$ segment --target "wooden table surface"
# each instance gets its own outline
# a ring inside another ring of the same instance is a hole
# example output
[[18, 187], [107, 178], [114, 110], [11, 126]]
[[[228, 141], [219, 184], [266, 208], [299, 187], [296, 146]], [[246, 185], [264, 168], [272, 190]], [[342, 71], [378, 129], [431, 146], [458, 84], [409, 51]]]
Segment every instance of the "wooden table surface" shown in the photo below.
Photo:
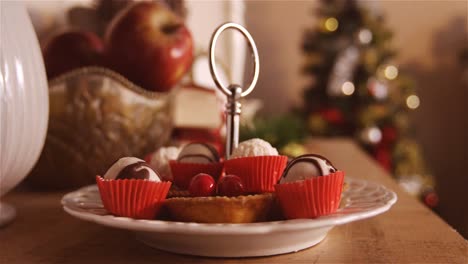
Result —
[[136, 241], [130, 232], [106, 227], [76, 219], [63, 212], [59, 201], [65, 192], [48, 192], [14, 191], [7, 195], [4, 200], [16, 206], [18, 210], [17, 219], [10, 225], [0, 229], [0, 263], [187, 263], [236, 263], [240, 262], [251, 263], [468, 263], [468, 242], [440, 218], [416, 200], [403, 192], [385, 171], [348, 140], [315, 140], [306, 145], [314, 153], [320, 153], [330, 158], [338, 168], [346, 171], [347, 175], [380, 183], [395, 191], [398, 196], [398, 201], [390, 211], [376, 217], [336, 227], [330, 231], [326, 239], [316, 246], [296, 253], [270, 257], [231, 259], [208, 258], [179, 255], [156, 250]]

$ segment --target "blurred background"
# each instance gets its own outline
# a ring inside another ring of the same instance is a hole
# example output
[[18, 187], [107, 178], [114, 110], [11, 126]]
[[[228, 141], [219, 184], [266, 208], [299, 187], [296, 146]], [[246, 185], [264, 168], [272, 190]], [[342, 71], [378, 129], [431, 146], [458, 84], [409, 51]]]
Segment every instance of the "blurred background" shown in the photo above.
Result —
[[[415, 140], [419, 143], [427, 166], [434, 178], [439, 200], [436, 210], [440, 215], [466, 237], [468, 237], [468, 119], [468, 93], [466, 56], [468, 27], [468, 3], [464, 1], [357, 1], [373, 14], [384, 16], [385, 26], [394, 34], [390, 44], [396, 52], [391, 62], [414, 81], [414, 87], [420, 100], [419, 107], [408, 112]], [[316, 13], [324, 1], [272, 1], [266, 4], [262, 1], [247, 1], [246, 6], [246, 25], [254, 36], [260, 51], [262, 70], [258, 86], [253, 95], [263, 99], [265, 113], [283, 113], [289, 111], [291, 107], [303, 104], [303, 90], [310, 86], [310, 77], [302, 71], [308, 60], [304, 51], [305, 32], [324, 22]]]
[[[222, 100], [216, 93], [208, 68], [207, 53], [211, 34], [218, 25], [226, 21], [233, 21], [245, 25], [255, 40], [260, 54], [261, 70], [258, 86], [245, 104], [242, 134], [245, 138], [255, 136], [266, 138], [286, 154], [294, 156], [302, 153], [301, 144], [307, 137], [348, 137], [353, 139], [392, 175], [402, 187], [436, 212], [464, 236], [468, 238], [468, 120], [467, 115], [468, 87], [468, 1], [212, 1], [197, 1], [167, 0], [162, 2], [185, 22], [192, 35], [195, 61], [180, 83], [191, 97], [194, 92], [193, 86], [202, 87], [206, 93], [197, 94], [200, 101], [213, 100], [215, 107], [205, 109], [206, 113], [221, 112]], [[57, 34], [73, 30], [92, 32], [99, 38], [105, 38], [104, 45], [109, 45], [109, 37], [105, 37], [109, 24], [116, 14], [133, 1], [74, 1], [26, 1], [37, 34], [45, 55], [54, 51], [50, 44]], [[177, 116], [171, 138], [172, 142], [197, 138], [220, 143], [223, 136], [221, 114], [208, 118], [206, 114], [198, 115], [191, 110], [202, 107], [181, 95], [175, 105]], [[243, 39], [239, 34], [227, 34], [222, 37], [216, 54], [224, 82], [232, 81], [238, 83], [248, 82], [251, 75], [250, 55]], [[54, 122], [60, 123], [71, 118], [61, 116], [62, 110], [54, 97], [62, 88], [53, 88], [51, 92], [51, 115], [48, 138], [43, 154], [29, 180], [36, 184], [51, 187], [50, 170], [52, 163], [57, 166], [67, 161], [56, 161], [57, 152], [62, 154], [52, 139], [63, 130], [54, 129]], [[149, 87], [132, 74], [106, 63], [100, 63], [91, 60], [66, 69], [95, 66], [113, 70], [145, 90], [162, 93], [167, 92]], [[58, 87], [69, 85], [62, 69], [52, 63], [54, 55], [46, 59], [46, 68], [50, 82]], [[151, 148], [136, 148], [123, 153], [115, 151], [116, 156], [132, 153], [141, 155], [168, 143], [152, 142]], [[87, 183], [77, 174], [74, 183], [64, 182], [59, 187], [80, 185]], [[99, 155], [90, 150], [87, 154], [79, 153], [73, 156]], [[112, 78], [113, 74], [98, 72], [106, 78]], [[135, 139], [135, 144], [148, 145]], [[68, 55], [72, 45], [66, 44]], [[136, 131], [139, 123], [130, 128]], [[79, 171], [85, 165], [74, 167]], [[94, 78], [90, 83], [96, 85]]]

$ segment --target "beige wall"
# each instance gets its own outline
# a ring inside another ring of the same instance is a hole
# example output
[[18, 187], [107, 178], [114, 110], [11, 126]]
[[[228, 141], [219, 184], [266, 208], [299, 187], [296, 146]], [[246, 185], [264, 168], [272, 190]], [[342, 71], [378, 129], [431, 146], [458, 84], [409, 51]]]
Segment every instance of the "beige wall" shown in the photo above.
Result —
[[[394, 44], [399, 53], [396, 62], [415, 77], [421, 101], [421, 107], [412, 114], [418, 139], [423, 145], [428, 163], [437, 179], [440, 196], [440, 214], [449, 222], [468, 237], [468, 153], [467, 87], [461, 81], [461, 70], [457, 64], [457, 53], [467, 42], [467, 27], [468, 5], [467, 1], [365, 1], [374, 11], [383, 13], [389, 26], [394, 32]], [[303, 62], [300, 47], [304, 30], [316, 22], [313, 11], [319, 2], [315, 1], [246, 1], [246, 21], [248, 28], [256, 40], [261, 59], [261, 73], [259, 82], [252, 96], [263, 98], [265, 102], [265, 112], [272, 114], [286, 111], [291, 105], [300, 103], [302, 90], [307, 80], [299, 73]]]

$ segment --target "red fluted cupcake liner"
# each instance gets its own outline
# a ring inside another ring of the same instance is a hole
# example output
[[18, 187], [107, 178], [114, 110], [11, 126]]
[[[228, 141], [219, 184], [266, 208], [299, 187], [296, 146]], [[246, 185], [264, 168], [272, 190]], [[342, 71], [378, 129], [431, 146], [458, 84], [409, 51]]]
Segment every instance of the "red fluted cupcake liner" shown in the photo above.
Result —
[[188, 189], [189, 184], [192, 178], [196, 175], [200, 173], [205, 173], [210, 175], [216, 180], [219, 178], [223, 170], [223, 162], [205, 164], [191, 163], [185, 163], [179, 162], [175, 160], [170, 160], [169, 163], [173, 177], [173, 181], [179, 188], [184, 189]]
[[246, 191], [250, 193], [257, 193], [274, 192], [274, 186], [280, 178], [286, 166], [288, 158], [285, 156], [256, 156], [252, 157], [246, 157], [230, 159], [225, 161], [225, 174], [233, 174], [239, 176], [242, 180]]
[[330, 214], [334, 212], [338, 209], [340, 202], [344, 179], [344, 172], [338, 170], [337, 172], [324, 176], [317, 177], [301, 181], [294, 182], [275, 185], [275, 190], [284, 214], [287, 219], [306, 218], [315, 218], [321, 216]]
[[96, 180], [104, 207], [108, 211], [114, 215], [134, 218], [139, 219], [154, 219], [157, 215], [166, 197], [172, 182], [159, 182], [137, 179], [111, 180], [106, 180], [99, 176], [96, 176]]

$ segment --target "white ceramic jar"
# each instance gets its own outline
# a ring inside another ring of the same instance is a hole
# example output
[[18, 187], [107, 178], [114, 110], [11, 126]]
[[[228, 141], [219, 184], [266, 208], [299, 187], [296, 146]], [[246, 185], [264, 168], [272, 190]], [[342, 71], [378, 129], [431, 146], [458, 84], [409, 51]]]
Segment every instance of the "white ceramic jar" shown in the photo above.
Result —
[[[49, 107], [47, 81], [41, 52], [37, 38], [25, 7], [20, 1], [0, 1], [0, 129], [0, 198], [19, 183], [29, 172], [36, 162], [41, 152], [46, 135]], [[0, 202], [0, 226], [10, 221], [16, 215], [13, 207]]]

